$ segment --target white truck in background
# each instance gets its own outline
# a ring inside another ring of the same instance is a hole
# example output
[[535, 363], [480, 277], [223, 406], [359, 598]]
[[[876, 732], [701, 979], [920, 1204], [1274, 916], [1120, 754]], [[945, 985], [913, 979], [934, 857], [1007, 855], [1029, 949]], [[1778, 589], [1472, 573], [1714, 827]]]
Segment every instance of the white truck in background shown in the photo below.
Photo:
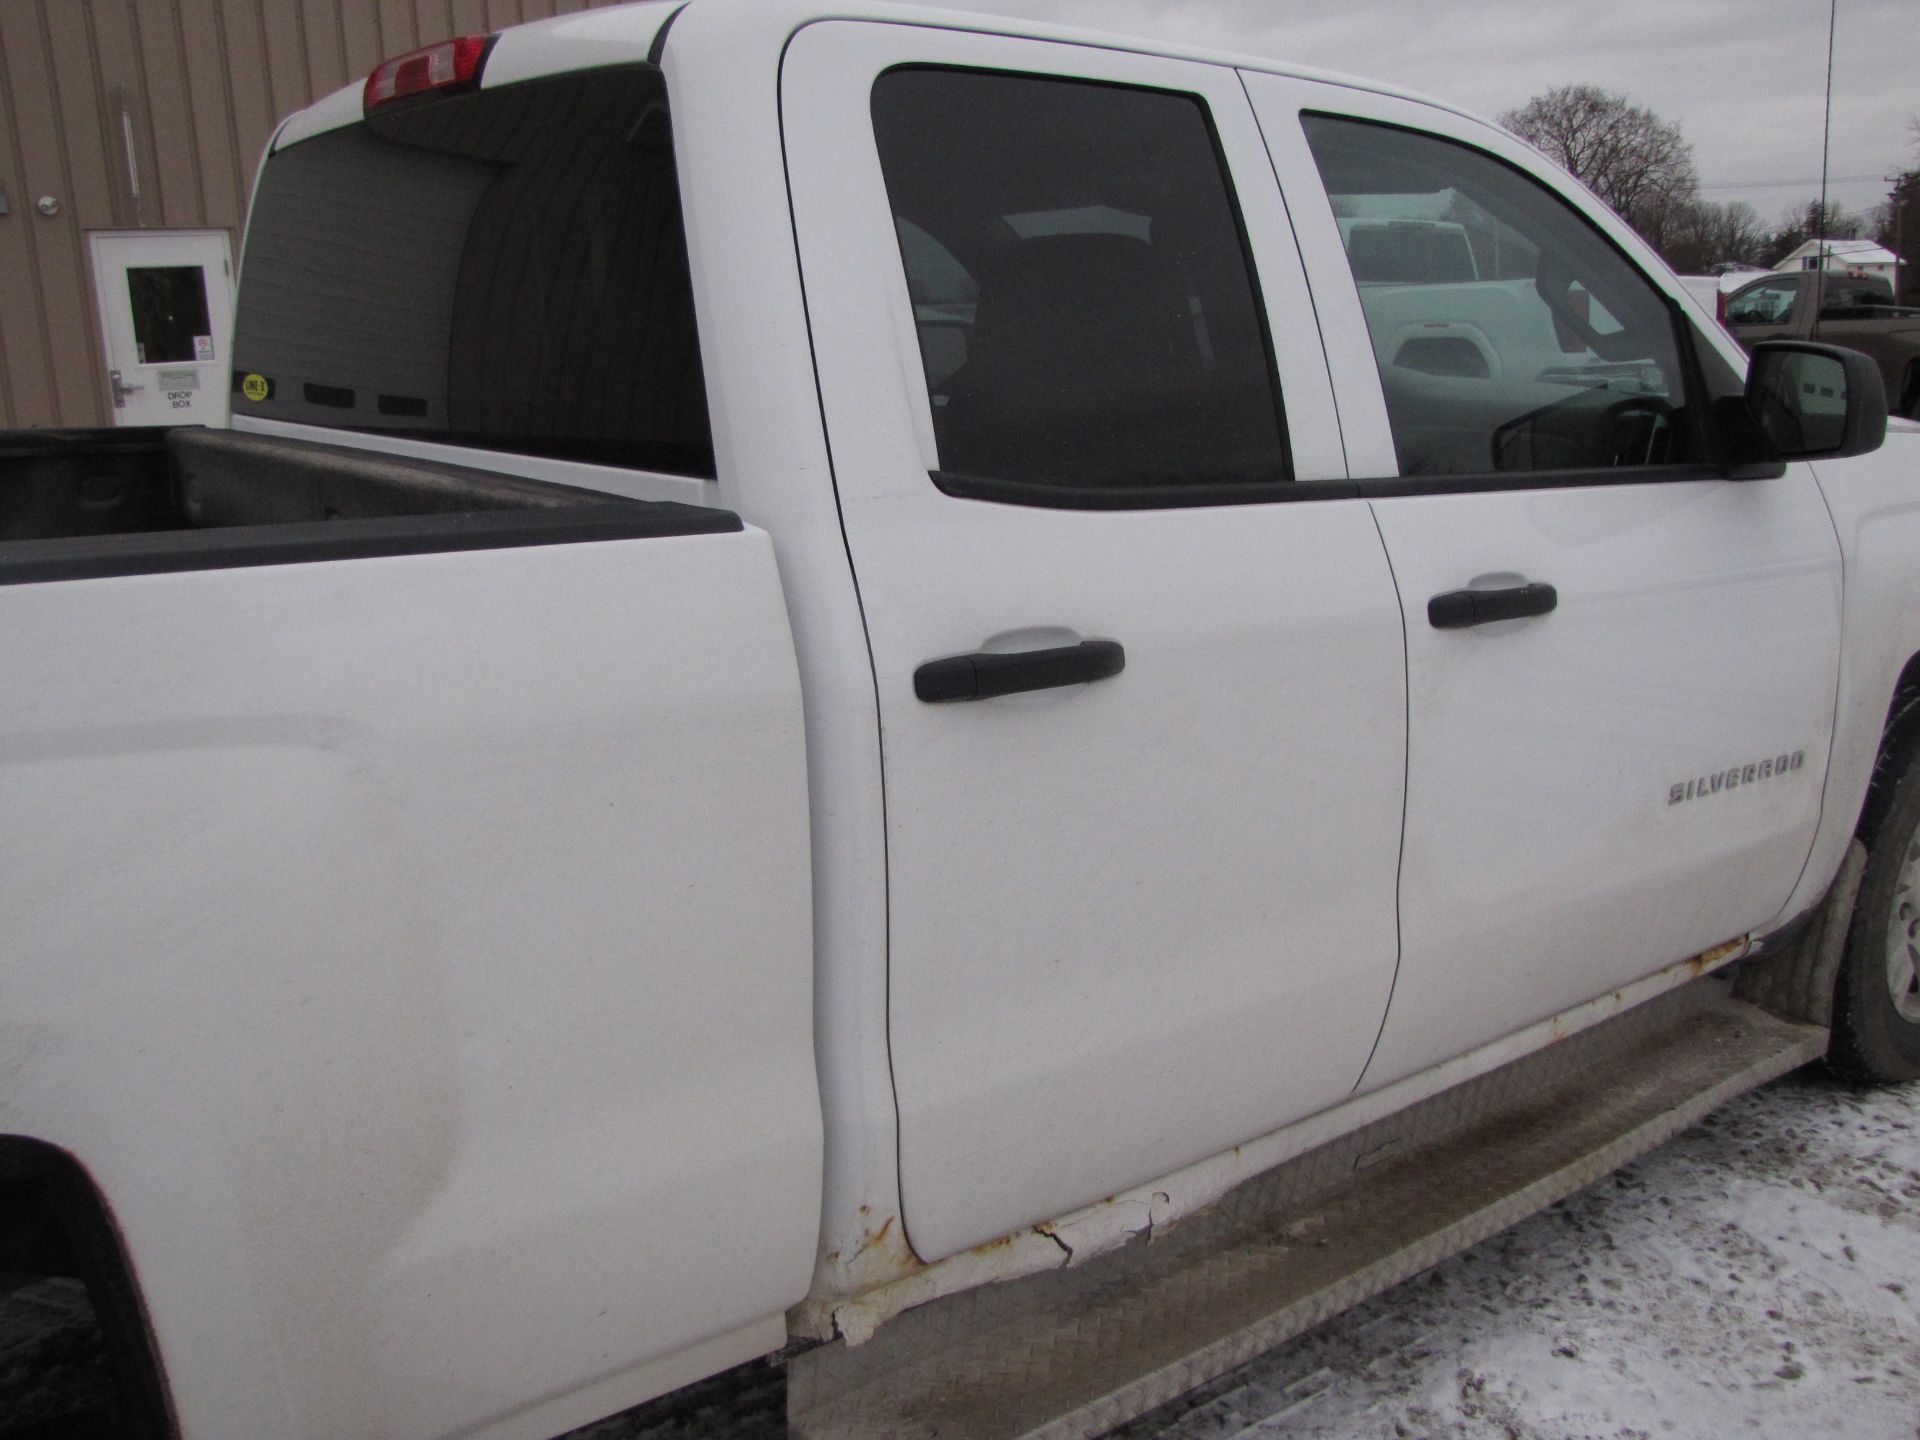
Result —
[[[1819, 1055], [1867, 1081], [1919, 1077], [1920, 427], [1892, 421], [1871, 361], [1800, 340], [1740, 350], [1628, 230], [1511, 136], [1439, 103], [1273, 63], [872, 2], [658, 0], [430, 46], [284, 122], [262, 167], [241, 266], [232, 429], [0, 438], [0, 914], [0, 1273], [84, 1284], [115, 1380], [111, 1423], [142, 1437], [546, 1437], [771, 1353], [783, 1357], [796, 1436], [1096, 1434], [1590, 1181], [1736, 1093]], [[1355, 270], [1340, 216], [1456, 231], [1472, 262], [1443, 278]]]

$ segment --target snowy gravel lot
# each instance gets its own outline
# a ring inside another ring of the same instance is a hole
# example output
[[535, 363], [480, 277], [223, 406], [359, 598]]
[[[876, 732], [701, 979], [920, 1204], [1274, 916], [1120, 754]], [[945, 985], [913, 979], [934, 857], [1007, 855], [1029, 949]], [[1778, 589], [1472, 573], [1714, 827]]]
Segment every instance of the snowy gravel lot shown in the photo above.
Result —
[[1854, 1092], [1809, 1069], [1734, 1102], [1673, 1142], [1590, 1189], [1118, 1433], [1125, 1440], [1219, 1440], [1240, 1435], [1322, 1440], [1424, 1437], [1572, 1440], [1576, 1437], [1916, 1440], [1920, 1435], [1920, 1088]]
[[[1587, 1191], [1116, 1433], [1117, 1440], [1225, 1440], [1239, 1436], [1311, 1440], [1400, 1440], [1404, 1437], [1466, 1437], [1470, 1440], [1717, 1440], [1750, 1436], [1776, 1440], [1920, 1440], [1920, 1088], [1855, 1092], [1810, 1069], [1736, 1101], [1663, 1148]], [[782, 1433], [771, 1390], [760, 1403], [639, 1425], [615, 1419], [578, 1432], [580, 1440], [771, 1440]]]

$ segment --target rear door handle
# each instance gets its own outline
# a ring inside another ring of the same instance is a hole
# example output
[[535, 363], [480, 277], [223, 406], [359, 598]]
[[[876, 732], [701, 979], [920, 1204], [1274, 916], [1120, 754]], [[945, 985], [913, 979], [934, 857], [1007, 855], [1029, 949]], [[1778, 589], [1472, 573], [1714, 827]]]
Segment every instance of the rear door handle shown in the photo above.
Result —
[[1499, 621], [1547, 614], [1557, 607], [1557, 592], [1552, 585], [1538, 582], [1502, 588], [1445, 592], [1431, 598], [1428, 605], [1428, 616], [1432, 627], [1444, 629], [1464, 628]]
[[1075, 645], [1009, 653], [976, 652], [924, 662], [914, 673], [915, 696], [927, 703], [971, 701], [1110, 678], [1125, 669], [1125, 654], [1121, 643], [1109, 640], [1088, 640]]

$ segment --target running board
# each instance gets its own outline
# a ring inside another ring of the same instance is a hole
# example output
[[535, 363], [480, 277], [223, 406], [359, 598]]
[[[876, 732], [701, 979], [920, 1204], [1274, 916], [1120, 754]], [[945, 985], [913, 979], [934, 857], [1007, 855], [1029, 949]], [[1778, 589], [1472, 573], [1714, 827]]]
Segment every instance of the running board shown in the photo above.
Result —
[[1206, 1213], [1086, 1263], [955, 1295], [899, 1316], [861, 1347], [837, 1341], [792, 1357], [788, 1366], [788, 1423], [794, 1440], [1041, 1440], [1097, 1436], [1216, 1377], [1596, 1181], [1688, 1127], [1728, 1100], [1825, 1053], [1827, 1030], [1781, 1019], [1731, 997], [1727, 981], [1711, 976], [1302, 1156], [1238, 1187]]

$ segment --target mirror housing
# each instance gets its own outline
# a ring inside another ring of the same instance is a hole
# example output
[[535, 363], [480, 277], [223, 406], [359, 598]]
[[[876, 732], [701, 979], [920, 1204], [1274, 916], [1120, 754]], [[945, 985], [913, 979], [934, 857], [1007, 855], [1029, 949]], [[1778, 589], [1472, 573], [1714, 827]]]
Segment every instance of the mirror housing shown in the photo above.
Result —
[[1869, 453], [1881, 447], [1886, 431], [1888, 403], [1878, 365], [1868, 356], [1842, 347], [1797, 340], [1767, 340], [1754, 345], [1745, 391], [1745, 408], [1773, 458], [1781, 460], [1834, 459]]

